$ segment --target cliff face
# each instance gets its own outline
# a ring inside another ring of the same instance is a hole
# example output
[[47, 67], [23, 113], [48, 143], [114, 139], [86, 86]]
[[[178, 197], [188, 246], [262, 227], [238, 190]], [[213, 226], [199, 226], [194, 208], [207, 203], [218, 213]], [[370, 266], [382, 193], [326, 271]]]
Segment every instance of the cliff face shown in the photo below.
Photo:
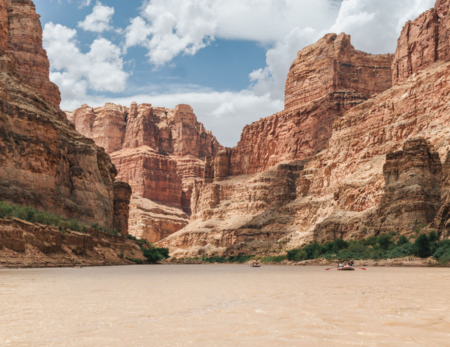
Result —
[[26, 84], [41, 94], [46, 101], [54, 107], [59, 107], [60, 101], [60, 93], [56, 85], [49, 81], [49, 62], [45, 51], [42, 46], [42, 30], [39, 19], [40, 16], [35, 12], [35, 6], [31, 0], [3, 0], [0, 6], [0, 19], [1, 23], [0, 32], [0, 48], [2, 71], [6, 71], [19, 79], [21, 84]]
[[75, 131], [59, 108], [60, 97], [57, 87], [49, 81], [49, 63], [45, 52], [42, 47], [42, 32], [39, 20], [32, 2], [27, 0], [2, 0], [0, 4], [0, 199], [26, 205], [30, 205], [90, 224], [97, 224], [112, 230], [114, 217], [114, 192], [113, 183], [117, 173], [107, 153], [92, 141]]
[[[261, 139], [243, 149], [242, 141], [236, 148], [220, 152], [216, 157], [206, 159], [205, 182], [197, 184], [193, 191], [191, 225], [160, 242], [176, 256], [191, 256], [197, 254], [254, 254], [262, 249], [289, 249], [313, 241], [322, 242], [339, 238], [360, 238], [393, 230], [406, 234], [411, 233], [415, 226], [429, 225], [446, 238], [449, 234], [448, 180], [450, 137], [449, 126], [450, 64], [446, 54], [447, 40], [441, 40], [450, 21], [447, 15], [449, 6], [448, 1], [438, 1], [435, 8], [408, 25], [416, 24], [417, 28], [409, 30], [409, 36], [402, 32], [394, 63], [394, 76], [404, 76], [403, 81], [383, 92], [386, 74], [377, 72], [371, 82], [369, 77], [360, 79], [368, 81], [363, 88], [344, 92], [353, 97], [358, 93], [369, 99], [364, 102], [358, 100], [336, 117], [329, 108], [324, 108], [323, 119], [331, 119], [329, 137], [323, 148], [315, 144], [319, 137], [307, 128], [319, 119], [315, 116], [308, 118], [308, 112], [300, 112], [296, 118], [282, 117], [278, 114], [244, 128], [243, 138], [252, 128], [255, 140], [261, 132]], [[338, 84], [351, 89], [352, 83], [328, 81], [327, 68], [319, 68], [314, 80], [307, 68], [295, 67], [300, 63], [298, 58], [291, 69], [288, 79], [285, 114], [298, 107], [302, 109], [332, 95], [325, 92]], [[436, 46], [437, 60], [426, 58], [430, 41], [426, 36], [433, 31], [431, 14], [436, 12], [440, 29]], [[405, 39], [410, 40], [413, 34], [419, 39], [407, 49], [411, 61], [416, 61], [414, 71], [400, 68]], [[314, 149], [309, 152], [300, 149], [294, 145], [309, 137]], [[316, 91], [311, 82], [296, 82], [292, 77], [295, 71], [307, 71], [299, 74], [306, 81], [315, 81], [319, 86]], [[292, 134], [287, 142], [278, 137], [276, 141], [271, 141], [273, 135], [281, 132]], [[240, 171], [233, 166], [237, 153], [244, 161], [238, 161], [244, 169]], [[276, 159], [271, 153], [290, 153], [294, 147], [296, 155], [281, 155]], [[290, 119], [296, 119], [300, 132], [288, 132], [295, 128]], [[358, 66], [358, 53], [354, 53], [353, 65]], [[308, 57], [306, 48], [298, 57]], [[310, 58], [301, 60], [311, 63], [317, 59]], [[271, 151], [263, 150], [266, 141]], [[311, 102], [316, 94], [319, 98]], [[338, 68], [331, 71], [343, 71]]]
[[393, 65], [393, 82], [396, 84], [404, 81], [413, 74], [421, 71], [438, 61], [450, 61], [450, 23], [449, 14], [450, 0], [437, 0], [434, 8], [424, 13], [413, 21], [407, 22], [402, 31], [398, 44]]
[[[214, 155], [222, 148], [213, 135], [204, 128], [203, 124], [199, 123], [191, 107], [187, 105], [180, 105], [173, 109], [158, 108], [148, 104], [138, 105], [134, 102], [129, 108], [108, 103], [104, 107], [92, 108], [86, 105], [72, 112], [67, 112], [67, 117], [83, 135], [91, 138], [109, 153], [118, 171], [117, 179], [129, 183], [132, 188], [134, 196], [130, 214], [130, 234], [141, 237], [151, 242], [155, 242], [187, 225], [191, 196], [195, 180], [204, 177], [204, 157]], [[155, 213], [156, 210], [165, 211], [160, 213]], [[144, 219], [148, 225], [144, 227]], [[155, 215], [155, 220], [150, 219]]]
[[[286, 84], [285, 110], [270, 117], [263, 119], [244, 128], [238, 145], [231, 150], [228, 168], [222, 168], [230, 175], [252, 174], [263, 171], [285, 160], [304, 160], [325, 149], [332, 132], [332, 124], [352, 107], [368, 99], [374, 94], [382, 92], [392, 86], [392, 76], [391, 67], [393, 55], [373, 55], [356, 51], [350, 42], [350, 36], [343, 34], [328, 34], [316, 43], [300, 51], [290, 70]], [[211, 171], [208, 177], [221, 176]]]

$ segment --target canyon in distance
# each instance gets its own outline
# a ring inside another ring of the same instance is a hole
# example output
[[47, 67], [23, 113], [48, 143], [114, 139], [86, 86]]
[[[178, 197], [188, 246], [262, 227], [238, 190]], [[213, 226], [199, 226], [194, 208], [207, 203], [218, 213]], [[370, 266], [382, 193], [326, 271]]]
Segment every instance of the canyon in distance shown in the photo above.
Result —
[[[360, 51], [348, 33], [327, 33], [310, 46], [300, 46], [287, 74], [284, 89], [284, 108], [243, 127], [238, 143], [232, 148], [220, 143], [221, 136], [210, 131], [203, 110], [185, 103], [161, 106], [150, 99], [138, 102], [77, 103], [74, 109], [63, 109], [65, 85], [52, 83], [57, 80], [50, 65], [55, 48], [44, 50], [46, 38], [33, 0], [0, 0], [0, 298], [0, 345], [5, 347], [75, 346], [446, 346], [450, 335], [450, 271], [450, 0], [437, 0], [434, 7], [404, 25], [392, 54], [371, 54]], [[90, 27], [105, 51], [114, 45], [100, 35], [128, 35], [131, 31], [109, 26], [114, 9], [105, 5], [107, 1], [67, 1], [81, 11], [93, 10], [78, 27]], [[148, 17], [165, 27], [180, 18], [150, 11], [144, 4], [162, 9], [172, 1], [143, 1], [141, 17], [131, 20], [149, 32], [148, 49], [158, 40]], [[53, 35], [69, 35], [68, 45], [59, 48], [66, 58], [77, 50], [76, 32], [60, 25]], [[184, 52], [191, 59], [202, 44], [187, 47]], [[333, 9], [359, 0], [333, 1]], [[342, 262], [354, 261], [348, 271], [339, 271]], [[193, 0], [199, 14], [205, 2]], [[119, 57], [131, 47], [122, 46], [116, 52]], [[190, 24], [202, 22], [190, 12]], [[208, 11], [218, 4], [210, 2]], [[132, 66], [136, 61], [120, 62]]]
[[[46, 227], [40, 218], [28, 218], [29, 226], [3, 213], [0, 256], [4, 265], [20, 265], [21, 260], [10, 262], [12, 253], [18, 259], [35, 259], [24, 263], [40, 266], [59, 252], [65, 252], [69, 260], [84, 262], [71, 255], [87, 256], [89, 248], [93, 252], [85, 262], [112, 264], [144, 260], [142, 252], [134, 258], [132, 248], [144, 245], [168, 249], [172, 261], [189, 259], [243, 257], [261, 255], [290, 257], [289, 251], [337, 241], [360, 242], [389, 234], [394, 243], [402, 236], [414, 242], [420, 234], [432, 234], [430, 242], [442, 242], [450, 238], [448, 190], [450, 135], [449, 127], [450, 27], [449, 0], [438, 0], [433, 8], [406, 24], [401, 32], [395, 54], [369, 54], [355, 49], [348, 34], [327, 34], [315, 43], [299, 51], [286, 77], [284, 110], [244, 127], [237, 147], [224, 147], [198, 119], [193, 108], [185, 103], [170, 109], [149, 103], [124, 105], [108, 103], [101, 107], [82, 106], [75, 110], [61, 111], [59, 88], [49, 80], [49, 62], [42, 46], [42, 29], [32, 1], [2, 0], [0, 8], [1, 78], [0, 198], [4, 203], [33, 208], [37, 211], [52, 212], [66, 220], [80, 222], [82, 226], [68, 232], [92, 231], [79, 235], [89, 247], [67, 246], [52, 237], [49, 227], [62, 227], [54, 223]], [[117, 243], [130, 241], [130, 249], [112, 252], [112, 258], [94, 254], [102, 242], [91, 239], [96, 230], [118, 233]]]

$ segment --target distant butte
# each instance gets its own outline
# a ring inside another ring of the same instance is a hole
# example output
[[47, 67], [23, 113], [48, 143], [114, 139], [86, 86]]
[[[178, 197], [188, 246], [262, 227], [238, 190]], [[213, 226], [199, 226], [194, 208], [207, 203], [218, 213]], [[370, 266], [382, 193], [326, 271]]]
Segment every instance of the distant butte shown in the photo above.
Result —
[[180, 105], [173, 109], [168, 109], [145, 104], [138, 105], [134, 103], [129, 107], [109, 103], [102, 107], [94, 108], [85, 105], [72, 112], [67, 112], [67, 117], [80, 133], [93, 139], [97, 145], [104, 147], [118, 170], [118, 179], [130, 184], [133, 191], [130, 214], [129, 229], [131, 234], [152, 242], [156, 242], [185, 227], [189, 221], [191, 195], [195, 180], [203, 178], [205, 157], [217, 154], [222, 147], [211, 133], [204, 128], [203, 124], [198, 122], [192, 108], [187, 105]]

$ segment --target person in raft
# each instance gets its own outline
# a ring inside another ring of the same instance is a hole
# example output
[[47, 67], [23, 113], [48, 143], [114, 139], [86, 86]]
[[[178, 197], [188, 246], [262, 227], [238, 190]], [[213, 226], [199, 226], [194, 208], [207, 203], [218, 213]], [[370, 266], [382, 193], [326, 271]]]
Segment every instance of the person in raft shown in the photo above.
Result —
[[348, 263], [348, 266], [353, 267], [354, 263], [351, 259]]
[[340, 269], [341, 267], [342, 269], [343, 265], [340, 261], [339, 266]]

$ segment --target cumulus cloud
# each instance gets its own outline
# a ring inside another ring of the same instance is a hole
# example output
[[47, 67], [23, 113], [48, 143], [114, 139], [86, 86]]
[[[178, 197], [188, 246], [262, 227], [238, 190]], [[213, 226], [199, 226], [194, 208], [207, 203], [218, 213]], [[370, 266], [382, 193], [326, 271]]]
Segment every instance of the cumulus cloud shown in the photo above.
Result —
[[[283, 106], [285, 82], [288, 70], [298, 51], [331, 32], [351, 34], [354, 48], [372, 53], [394, 53], [400, 31], [407, 20], [413, 19], [434, 5], [435, 0], [230, 0], [145, 0], [139, 16], [132, 19], [125, 31], [125, 48], [139, 46], [146, 48], [149, 61], [156, 66], [162, 66], [181, 54], [193, 55], [216, 39], [253, 41], [268, 47], [265, 67], [254, 71], [249, 76], [250, 87], [246, 90], [233, 92], [218, 92], [192, 87], [161, 93], [157, 91], [141, 93], [132, 97], [110, 98], [86, 94], [89, 89], [97, 91], [123, 91], [128, 76], [123, 70], [123, 64], [119, 48], [106, 39], [95, 40], [88, 53], [82, 54], [76, 45], [76, 31], [52, 24], [45, 30], [45, 46], [49, 52], [52, 68], [51, 79], [59, 85], [63, 95], [62, 108], [75, 109], [85, 102], [95, 107], [110, 102], [128, 105], [133, 101], [151, 103], [156, 106], [173, 107], [178, 104], [185, 103], [192, 105], [200, 121], [219, 138], [222, 144], [233, 147], [239, 139], [240, 131], [245, 125], [281, 110]], [[103, 27], [92, 24], [98, 22], [109, 28], [112, 16], [94, 15], [95, 10], [82, 22], [99, 33]]]
[[91, 5], [91, 0], [81, 0], [80, 3], [79, 8], [81, 8], [86, 7]]
[[47, 51], [49, 57], [51, 69], [50, 79], [59, 86], [61, 91], [63, 100], [71, 100], [86, 96], [88, 89], [101, 92], [122, 92], [125, 88], [128, 75], [123, 69], [123, 62], [120, 48], [109, 41], [103, 38], [96, 39], [90, 46], [90, 51], [84, 54], [78, 48], [76, 39], [77, 31], [58, 24], [54, 24], [50, 22], [45, 25], [44, 30], [44, 47]]
[[337, 17], [332, 25], [324, 29], [320, 29], [316, 26], [308, 27], [296, 27], [281, 40], [276, 43], [273, 48], [269, 49], [266, 54], [266, 60], [267, 66], [263, 69], [252, 72], [249, 76], [254, 85], [254, 92], [258, 95], [269, 95], [274, 99], [282, 99], [284, 95], [284, 84], [290, 66], [298, 51], [306, 46], [315, 42], [328, 33], [339, 33], [344, 32], [352, 36], [352, 43], [356, 49], [372, 53], [394, 53], [396, 48], [397, 40], [404, 24], [409, 20], [415, 19], [423, 12], [433, 7], [435, 0], [343, 0]]
[[[94, 6], [92, 14], [87, 15], [84, 21], [78, 23], [79, 27], [85, 30], [100, 33], [114, 28], [111, 26], [112, 18], [115, 12], [114, 8], [102, 5], [98, 0], [95, 6]], [[83, 3], [90, 5], [90, 0], [88, 0]]]
[[167, 63], [179, 54], [193, 55], [200, 49], [205, 47], [216, 38], [255, 41], [267, 44], [272, 44], [283, 38], [294, 27], [301, 23], [306, 26], [315, 25], [319, 30], [333, 23], [338, 7], [334, 2], [327, 0], [232, 0], [225, 1], [215, 0], [152, 0], [147, 2], [140, 16], [133, 19], [126, 30], [126, 47], [142, 46], [148, 49], [148, 55], [150, 62], [158, 66]]

